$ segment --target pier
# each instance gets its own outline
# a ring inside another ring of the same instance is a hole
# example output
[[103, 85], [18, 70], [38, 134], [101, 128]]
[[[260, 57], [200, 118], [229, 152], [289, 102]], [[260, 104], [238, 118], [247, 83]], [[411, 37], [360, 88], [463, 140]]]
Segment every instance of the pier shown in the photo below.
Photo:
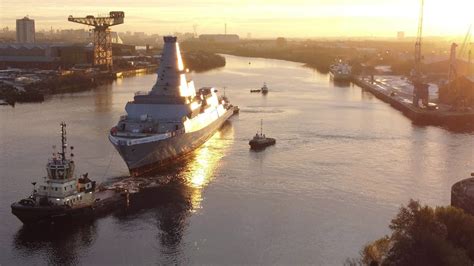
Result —
[[389, 104], [394, 108], [402, 112], [406, 116], [416, 123], [422, 124], [444, 126], [466, 126], [470, 127], [474, 126], [474, 110], [459, 111], [455, 110], [450, 106], [439, 104], [437, 109], [420, 108], [413, 105], [412, 102], [411, 95], [405, 93], [401, 93], [394, 88], [387, 84], [376, 81], [366, 77], [354, 76], [352, 82], [372, 94], [379, 99]]

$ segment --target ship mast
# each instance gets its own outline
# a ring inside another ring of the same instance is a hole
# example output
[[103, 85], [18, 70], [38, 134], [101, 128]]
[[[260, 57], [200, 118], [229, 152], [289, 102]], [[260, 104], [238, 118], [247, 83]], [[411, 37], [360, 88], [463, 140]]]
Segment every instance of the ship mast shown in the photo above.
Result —
[[261, 119], [261, 135], [263, 135], [263, 119]]
[[64, 162], [66, 159], [66, 151], [67, 145], [66, 140], [67, 142], [66, 133], [66, 124], [65, 122], [61, 122], [60, 127], [61, 125], [61, 142], [62, 146], [61, 147], [61, 151], [60, 156], [61, 154], [61, 158]]

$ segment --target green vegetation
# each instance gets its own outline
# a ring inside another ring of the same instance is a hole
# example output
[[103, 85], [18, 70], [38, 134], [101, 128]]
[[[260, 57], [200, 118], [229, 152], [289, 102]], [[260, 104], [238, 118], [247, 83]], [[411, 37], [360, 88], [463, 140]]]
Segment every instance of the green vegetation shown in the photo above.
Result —
[[[370, 71], [374, 65], [391, 65], [395, 74], [409, 74], [413, 66], [414, 42], [408, 41], [404, 42], [396, 41], [340, 41], [290, 40], [280, 37], [274, 40], [245, 40], [233, 43], [206, 42], [197, 40], [187, 40], [180, 44], [184, 51], [206, 51], [212, 53], [217, 53], [234, 55], [239, 56], [277, 59], [303, 63], [308, 66], [314, 68], [323, 73], [327, 73], [331, 64], [332, 64], [338, 59], [342, 59], [348, 61], [353, 67], [353, 73], [361, 73], [364, 65], [366, 71]], [[443, 43], [433, 43], [425, 42], [424, 49], [433, 53], [441, 53], [447, 46]]]
[[186, 67], [191, 71], [202, 72], [210, 70], [217, 68], [224, 67], [226, 64], [225, 57], [216, 54], [200, 50], [202, 51], [190, 51], [183, 54], [183, 60]]
[[391, 221], [390, 228], [392, 232], [390, 236], [386, 236], [369, 244], [362, 249], [360, 262], [350, 261], [347, 264], [382, 265], [473, 265], [474, 261], [474, 217], [464, 212], [463, 210], [452, 207], [438, 207], [434, 208], [427, 206], [421, 206], [419, 202], [411, 200], [407, 206], [402, 206], [396, 217]]
[[315, 68], [323, 72], [328, 72], [330, 66], [336, 58], [341, 57], [346, 58], [351, 56], [352, 51], [348, 50], [340, 49], [329, 47], [316, 47], [303, 43], [289, 43], [283, 37], [276, 40], [270, 41], [263, 41], [231, 43], [204, 42], [200, 41], [184, 41], [181, 45], [185, 51], [204, 51], [210, 53], [216, 53], [229, 54], [238, 56], [277, 59], [303, 63], [307, 65]]

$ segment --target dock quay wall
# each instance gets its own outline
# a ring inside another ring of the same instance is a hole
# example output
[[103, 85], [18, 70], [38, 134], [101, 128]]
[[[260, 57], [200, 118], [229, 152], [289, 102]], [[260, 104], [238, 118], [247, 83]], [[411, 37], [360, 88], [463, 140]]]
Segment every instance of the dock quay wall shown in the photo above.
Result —
[[403, 114], [414, 122], [419, 124], [434, 125], [453, 127], [461, 126], [464, 127], [474, 128], [474, 110], [466, 111], [436, 110], [429, 110], [416, 107], [409, 101], [405, 98], [400, 97], [396, 95], [391, 95], [391, 92], [387, 90], [378, 89], [377, 83], [357, 76], [352, 76], [352, 82], [372, 94], [379, 99], [389, 104], [394, 108], [402, 112]]
[[144, 74], [154, 73], [157, 71], [158, 67], [159, 66], [155, 64], [153, 65], [152, 65], [140, 68], [134, 69], [125, 70], [114, 72], [116, 78], [127, 77], [135, 75]]

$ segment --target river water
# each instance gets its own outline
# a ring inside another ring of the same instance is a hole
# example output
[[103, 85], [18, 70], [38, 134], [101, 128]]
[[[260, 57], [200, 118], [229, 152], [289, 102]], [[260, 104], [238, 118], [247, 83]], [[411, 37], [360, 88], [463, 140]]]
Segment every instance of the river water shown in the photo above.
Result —
[[[59, 143], [59, 122], [68, 122], [68, 141], [75, 149], [77, 174], [88, 172], [90, 177], [102, 183], [127, 177], [127, 168], [107, 139], [107, 132], [124, 112], [124, 106], [137, 90], [148, 90], [157, 78], [153, 74], [117, 80], [114, 84], [88, 92], [54, 96], [41, 104], [19, 104], [14, 108], [0, 106], [0, 246], [0, 264], [169, 264], [296, 264], [341, 265], [347, 258], [356, 257], [364, 244], [389, 233], [388, 224], [400, 206], [413, 198], [430, 205], [449, 205], [451, 185], [474, 170], [474, 133], [454, 133], [439, 127], [415, 125], [399, 112], [355, 86], [344, 84], [334, 85], [327, 76], [293, 62], [226, 56], [227, 67], [213, 71], [191, 75], [197, 86], [227, 87], [226, 94], [241, 110], [206, 144], [174, 169], [154, 174], [154, 178], [169, 180], [147, 203], [103, 217], [92, 222], [62, 227], [53, 226], [35, 231], [27, 230], [10, 212], [10, 203], [29, 194], [33, 188], [30, 183], [45, 175], [45, 164], [52, 151], [51, 146]], [[264, 121], [264, 133], [277, 139], [277, 144], [260, 152], [249, 151], [248, 141], [260, 128], [260, 118]], [[271, 92], [265, 96], [249, 93], [250, 89], [259, 87], [266, 81]]]

